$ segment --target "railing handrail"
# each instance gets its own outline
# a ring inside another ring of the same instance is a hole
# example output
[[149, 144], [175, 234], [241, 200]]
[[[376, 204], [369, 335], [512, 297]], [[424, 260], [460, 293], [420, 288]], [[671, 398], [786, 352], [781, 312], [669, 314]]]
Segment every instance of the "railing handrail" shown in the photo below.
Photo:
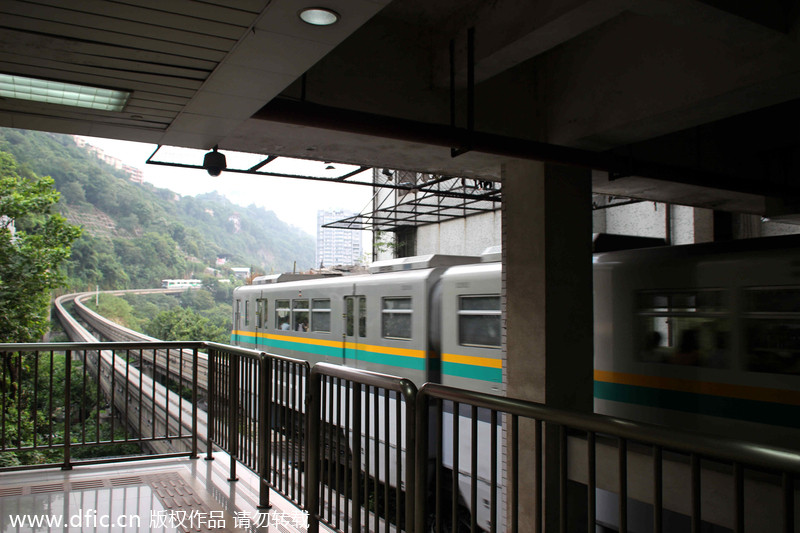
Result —
[[310, 376], [323, 375], [338, 378], [359, 383], [365, 385], [377, 387], [402, 393], [407, 398], [409, 402], [415, 401], [417, 393], [417, 388], [411, 380], [402, 377], [360, 369], [327, 363], [321, 362], [314, 365], [311, 369]]
[[95, 347], [99, 350], [116, 349], [155, 348], [153, 349], [201, 349], [209, 344], [201, 341], [137, 341], [130, 342], [118, 341], [110, 341], [108, 342], [71, 342], [67, 343], [63, 342], [57, 343], [0, 343], [0, 352], [27, 351], [62, 351], [78, 349], [85, 350], [89, 346]]
[[583, 413], [555, 408], [534, 402], [461, 389], [434, 383], [426, 383], [419, 390], [417, 395], [420, 407], [428, 397], [458, 402], [560, 425], [597, 434], [606, 434], [645, 444], [659, 446], [665, 449], [759, 467], [770, 470], [791, 472], [800, 474], [800, 453], [790, 449], [744, 441], [688, 432], [677, 428], [670, 428], [592, 413]]

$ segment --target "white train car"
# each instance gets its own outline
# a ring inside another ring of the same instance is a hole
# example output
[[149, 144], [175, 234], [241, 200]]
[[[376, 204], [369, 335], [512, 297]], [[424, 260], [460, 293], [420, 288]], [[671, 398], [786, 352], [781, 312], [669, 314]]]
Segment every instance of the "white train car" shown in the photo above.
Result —
[[800, 237], [792, 236], [597, 254], [594, 261], [595, 319], [595, 412], [614, 416], [798, 449], [800, 431]]

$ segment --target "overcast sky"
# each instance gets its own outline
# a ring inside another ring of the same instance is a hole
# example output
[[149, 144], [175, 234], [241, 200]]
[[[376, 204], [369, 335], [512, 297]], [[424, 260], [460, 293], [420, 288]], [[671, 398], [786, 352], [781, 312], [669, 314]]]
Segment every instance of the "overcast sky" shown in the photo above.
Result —
[[[238, 205], [247, 206], [254, 204], [275, 212], [278, 218], [315, 236], [317, 211], [321, 209], [340, 209], [356, 212], [371, 208], [372, 187], [336, 184], [305, 180], [222, 172], [221, 176], [213, 177], [202, 170], [176, 168], [144, 163], [157, 147], [150, 144], [90, 137], [84, 137], [88, 143], [101, 148], [107, 153], [143, 171], [144, 179], [157, 187], [169, 189], [182, 195], [194, 195], [216, 191]], [[356, 167], [334, 164], [335, 169], [325, 170], [326, 164], [280, 159], [270, 165], [270, 171], [295, 174], [339, 176]], [[163, 147], [153, 160], [197, 164], [202, 164], [204, 151], [191, 151]], [[236, 163], [252, 165], [265, 157], [256, 155], [239, 155], [224, 151], [229, 167], [247, 168]]]

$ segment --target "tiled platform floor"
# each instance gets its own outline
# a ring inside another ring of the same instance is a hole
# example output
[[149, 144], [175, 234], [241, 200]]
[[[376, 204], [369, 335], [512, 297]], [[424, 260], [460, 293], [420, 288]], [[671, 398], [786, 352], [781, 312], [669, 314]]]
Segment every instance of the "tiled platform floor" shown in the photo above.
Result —
[[[240, 464], [237, 469], [238, 482], [227, 482], [229, 459], [226, 453], [216, 452], [214, 461], [205, 461], [202, 456], [198, 459], [166, 459], [88, 466], [76, 466], [73, 470], [43, 469], [0, 474], [0, 531], [4, 532], [142, 532], [203, 531], [230, 532], [263, 531], [289, 533], [306, 531], [295, 523], [305, 524], [306, 520], [301, 511], [272, 491], [270, 499], [272, 508], [267, 511], [258, 511], [258, 478]], [[43, 520], [40, 526], [32, 525], [31, 519]], [[258, 516], [259, 512], [270, 512], [270, 517]]]

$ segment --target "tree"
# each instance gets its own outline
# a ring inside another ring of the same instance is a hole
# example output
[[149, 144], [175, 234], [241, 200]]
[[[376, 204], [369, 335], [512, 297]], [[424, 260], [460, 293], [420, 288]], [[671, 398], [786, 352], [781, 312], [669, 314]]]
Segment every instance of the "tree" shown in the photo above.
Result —
[[214, 324], [208, 319], [195, 313], [192, 309], [186, 309], [176, 306], [169, 310], [161, 312], [145, 326], [145, 333], [159, 339], [168, 341], [175, 340], [189, 341], [206, 340], [214, 342], [227, 342], [230, 333], [222, 327]]
[[11, 154], [0, 152], [0, 315], [3, 319], [0, 323], [0, 339], [4, 342], [31, 342], [41, 338], [48, 328], [48, 310], [51, 290], [64, 284], [64, 278], [59, 268], [63, 261], [69, 257], [71, 243], [80, 236], [81, 228], [68, 224], [64, 217], [52, 211], [52, 206], [59, 201], [59, 193], [53, 188], [53, 180], [49, 177], [38, 177], [26, 168], [19, 166]]

